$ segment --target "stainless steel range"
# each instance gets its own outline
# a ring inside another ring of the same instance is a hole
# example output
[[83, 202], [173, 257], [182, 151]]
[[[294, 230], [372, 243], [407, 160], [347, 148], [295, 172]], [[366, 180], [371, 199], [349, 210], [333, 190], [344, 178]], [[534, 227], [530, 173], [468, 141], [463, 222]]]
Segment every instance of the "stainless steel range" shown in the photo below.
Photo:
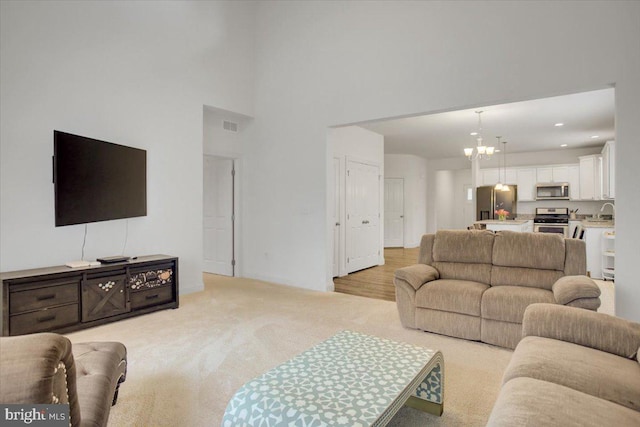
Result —
[[536, 214], [534, 218], [534, 232], [553, 233], [560, 234], [567, 238], [569, 234], [569, 208], [536, 208]]

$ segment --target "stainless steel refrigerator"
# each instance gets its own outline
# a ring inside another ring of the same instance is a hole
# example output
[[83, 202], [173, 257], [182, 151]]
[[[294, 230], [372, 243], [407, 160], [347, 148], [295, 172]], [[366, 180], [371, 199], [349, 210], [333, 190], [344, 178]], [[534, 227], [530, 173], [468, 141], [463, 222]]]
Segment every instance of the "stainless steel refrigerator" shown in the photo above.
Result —
[[498, 219], [498, 215], [494, 212], [499, 209], [504, 209], [510, 213], [508, 217], [510, 219], [514, 219], [516, 215], [517, 203], [517, 185], [510, 185], [510, 191], [506, 192], [495, 190], [493, 186], [486, 186], [478, 187], [476, 193], [476, 220]]

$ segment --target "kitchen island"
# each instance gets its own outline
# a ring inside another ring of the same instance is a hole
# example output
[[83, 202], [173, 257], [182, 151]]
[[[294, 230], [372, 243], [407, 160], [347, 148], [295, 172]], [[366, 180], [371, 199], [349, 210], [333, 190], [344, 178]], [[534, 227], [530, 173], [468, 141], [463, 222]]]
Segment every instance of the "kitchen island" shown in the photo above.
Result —
[[475, 224], [485, 225], [487, 230], [496, 231], [504, 231], [504, 230], [520, 232], [533, 232], [533, 220], [521, 220], [517, 219], [511, 220], [486, 220], [476, 221]]

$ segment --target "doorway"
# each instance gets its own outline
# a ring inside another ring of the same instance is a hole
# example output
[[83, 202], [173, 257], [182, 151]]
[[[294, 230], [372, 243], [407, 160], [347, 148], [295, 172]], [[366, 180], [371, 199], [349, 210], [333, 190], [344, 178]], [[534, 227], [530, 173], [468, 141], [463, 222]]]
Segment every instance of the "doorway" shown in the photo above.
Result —
[[404, 178], [385, 178], [384, 185], [384, 247], [404, 247]]
[[203, 169], [203, 268], [204, 272], [230, 276], [235, 276], [235, 166], [235, 159], [205, 155]]

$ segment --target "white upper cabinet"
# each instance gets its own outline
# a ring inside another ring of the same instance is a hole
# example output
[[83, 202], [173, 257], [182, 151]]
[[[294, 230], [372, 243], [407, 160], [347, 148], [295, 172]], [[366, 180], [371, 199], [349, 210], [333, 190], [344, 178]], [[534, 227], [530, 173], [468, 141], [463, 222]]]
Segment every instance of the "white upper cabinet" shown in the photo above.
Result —
[[517, 201], [535, 201], [536, 168], [517, 168], [516, 171], [517, 197]]
[[602, 151], [602, 195], [604, 199], [615, 199], [615, 141], [607, 141]]
[[553, 174], [552, 167], [550, 166], [548, 167], [540, 167], [536, 168], [536, 179], [537, 183], [549, 183], [553, 182]]
[[567, 181], [565, 181], [569, 183], [569, 196], [571, 200], [580, 200], [580, 168], [579, 164], [568, 166], [568, 177]]
[[[514, 168], [506, 168], [506, 179], [505, 183], [510, 185], [515, 184], [517, 185], [517, 170]], [[502, 177], [503, 175], [504, 177], [504, 171], [503, 173]]]
[[481, 172], [481, 181], [483, 186], [485, 186], [494, 185], [501, 181], [500, 180], [498, 169], [482, 169]]
[[546, 166], [536, 168], [537, 183], [563, 183], [569, 181], [569, 166]]
[[602, 159], [600, 155], [579, 156], [580, 188], [580, 200], [600, 200], [602, 193], [602, 181], [601, 177]]
[[569, 182], [569, 166], [556, 166], [552, 167], [552, 182], [559, 183]]

